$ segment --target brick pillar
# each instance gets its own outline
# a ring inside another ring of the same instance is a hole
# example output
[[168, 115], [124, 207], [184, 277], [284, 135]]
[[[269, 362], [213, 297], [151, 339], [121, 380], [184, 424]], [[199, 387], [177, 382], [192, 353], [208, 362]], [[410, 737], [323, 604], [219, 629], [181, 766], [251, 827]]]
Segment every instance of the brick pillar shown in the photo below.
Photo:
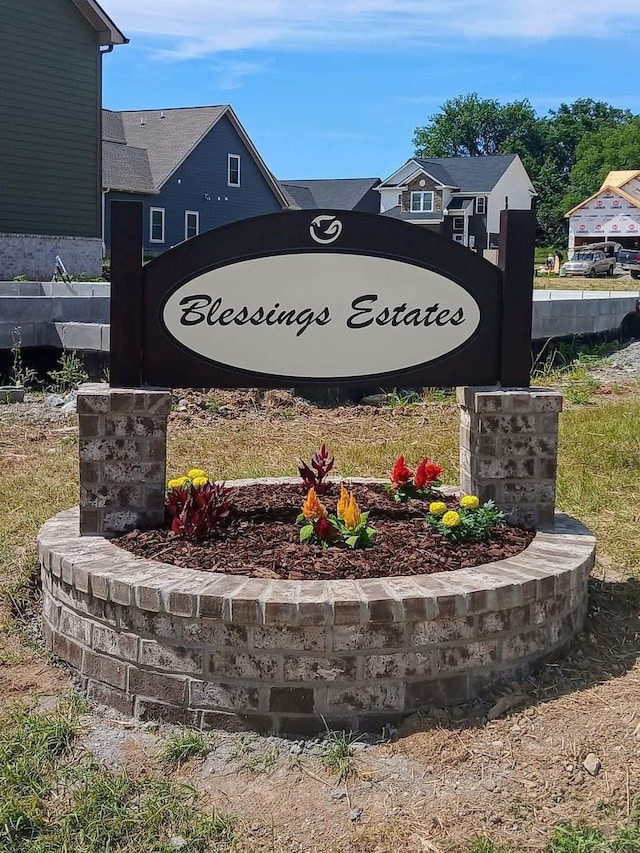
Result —
[[512, 522], [533, 526], [554, 523], [558, 435], [558, 418], [563, 399], [559, 392], [543, 388], [500, 390], [490, 387], [461, 387], [456, 390], [461, 413], [460, 448], [460, 483], [463, 494], [477, 494], [482, 503], [492, 498]]
[[80, 534], [114, 536], [137, 528], [154, 527], [161, 524], [164, 516], [164, 500], [166, 477], [166, 444], [167, 420], [171, 405], [171, 392], [162, 390], [118, 389], [102, 384], [85, 384], [80, 387], [78, 395], [80, 479]]

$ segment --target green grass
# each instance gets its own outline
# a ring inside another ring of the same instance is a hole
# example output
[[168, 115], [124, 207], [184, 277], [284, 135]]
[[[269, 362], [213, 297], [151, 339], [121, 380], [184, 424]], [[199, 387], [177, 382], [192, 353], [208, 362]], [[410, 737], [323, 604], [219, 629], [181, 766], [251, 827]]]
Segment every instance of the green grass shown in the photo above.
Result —
[[[218, 812], [208, 813], [193, 789], [152, 775], [114, 774], [94, 765], [77, 748], [84, 708], [75, 694], [64, 698], [55, 711], [47, 714], [31, 709], [13, 710], [0, 720], [0, 853], [169, 853], [172, 835], [186, 839], [188, 853], [246, 853], [273, 849]], [[403, 452], [411, 465], [427, 454], [445, 466], [445, 482], [457, 483], [459, 414], [449, 395], [436, 395], [429, 406], [415, 405], [355, 414], [318, 410], [284, 419], [227, 419], [216, 422], [215, 433], [205, 421], [172, 426], [169, 437], [169, 469], [180, 472], [198, 463], [223, 479], [259, 474], [296, 474], [296, 464], [326, 440], [340, 475], [385, 476], [396, 456]], [[630, 577], [640, 577], [640, 516], [635, 496], [640, 494], [640, 401], [634, 396], [607, 402], [590, 392], [588, 405], [575, 398], [560, 416], [558, 508], [580, 518], [597, 534], [599, 569], [615, 569]], [[0, 615], [5, 621], [0, 637], [0, 660], [5, 675], [20, 656], [6, 640], [15, 640], [17, 617], [30, 604], [34, 571], [33, 542], [40, 525], [53, 514], [77, 502], [77, 447], [69, 441], [69, 433], [51, 431], [46, 438], [25, 444], [25, 424], [0, 421], [0, 450], [14, 454], [0, 481], [0, 596]], [[634, 816], [627, 825], [607, 833], [613, 817], [595, 809], [591, 825], [558, 826], [547, 843], [547, 853], [631, 853], [640, 851], [640, 821]], [[595, 366], [608, 351], [604, 348], [581, 351], [560, 348], [553, 367], [575, 392], [580, 393], [586, 368]], [[353, 769], [353, 735], [333, 731], [327, 735], [323, 764], [334, 780], [343, 781]], [[231, 755], [250, 773], [270, 773], [278, 756], [260, 752], [253, 735], [239, 735]], [[193, 757], [202, 757], [210, 748], [198, 733], [184, 732], [166, 741], [167, 759], [173, 768]], [[348, 846], [345, 851], [406, 850], [401, 830], [384, 839], [379, 829], [373, 842], [364, 834], [361, 847]], [[508, 853], [495, 838], [477, 839], [467, 853]], [[628, 604], [640, 607], [640, 598]]]
[[190, 853], [228, 853], [238, 849], [236, 830], [232, 821], [220, 812], [207, 813], [200, 809], [197, 791], [187, 786], [152, 778], [133, 778], [125, 772], [111, 773], [73, 751], [81, 730], [80, 715], [84, 709], [83, 701], [71, 696], [62, 699], [53, 713], [42, 713], [23, 708], [12, 710], [0, 722], [0, 852], [5, 853], [157, 853], [169, 853], [175, 849], [171, 839], [184, 839], [184, 849]]
[[353, 759], [354, 755], [353, 744], [359, 740], [360, 736], [352, 732], [340, 731], [334, 731], [327, 728], [324, 738], [324, 747], [321, 757], [321, 764], [335, 777], [336, 785], [345, 780], [353, 772]]
[[162, 764], [169, 769], [176, 769], [187, 761], [196, 758], [205, 758], [211, 750], [213, 745], [213, 737], [193, 730], [186, 729], [163, 741], [159, 751], [158, 756]]

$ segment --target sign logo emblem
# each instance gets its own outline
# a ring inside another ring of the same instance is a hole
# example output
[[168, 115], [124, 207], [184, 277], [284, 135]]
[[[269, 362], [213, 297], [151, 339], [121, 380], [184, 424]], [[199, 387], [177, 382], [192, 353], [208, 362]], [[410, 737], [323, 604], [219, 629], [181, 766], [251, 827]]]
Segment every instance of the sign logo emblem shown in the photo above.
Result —
[[342, 222], [336, 217], [329, 215], [318, 215], [311, 223], [310, 229], [310, 234], [313, 240], [320, 244], [327, 245], [332, 243], [339, 238], [343, 229]]

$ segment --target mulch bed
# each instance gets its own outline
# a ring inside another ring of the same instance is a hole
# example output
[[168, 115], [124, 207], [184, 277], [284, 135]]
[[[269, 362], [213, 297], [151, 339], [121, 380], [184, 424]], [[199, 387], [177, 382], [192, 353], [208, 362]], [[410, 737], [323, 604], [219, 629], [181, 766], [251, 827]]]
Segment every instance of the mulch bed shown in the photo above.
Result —
[[[370, 510], [369, 524], [376, 529], [375, 545], [355, 551], [345, 547], [328, 547], [299, 543], [299, 527], [295, 523], [305, 494], [301, 485], [251, 485], [233, 490], [234, 509], [229, 523], [218, 538], [198, 543], [175, 538], [168, 529], [136, 530], [111, 541], [136, 555], [181, 567], [259, 578], [316, 580], [351, 579], [426, 574], [472, 567], [516, 555], [529, 545], [535, 535], [533, 531], [507, 525], [499, 525], [488, 542], [458, 545], [429, 530], [424, 520], [428, 507], [428, 501], [415, 501], [408, 504], [395, 504], [382, 484], [356, 484], [352, 486], [361, 510]], [[334, 511], [339, 488], [335, 483], [322, 498], [330, 513]], [[444, 498], [445, 502], [453, 508], [457, 506], [456, 498]]]

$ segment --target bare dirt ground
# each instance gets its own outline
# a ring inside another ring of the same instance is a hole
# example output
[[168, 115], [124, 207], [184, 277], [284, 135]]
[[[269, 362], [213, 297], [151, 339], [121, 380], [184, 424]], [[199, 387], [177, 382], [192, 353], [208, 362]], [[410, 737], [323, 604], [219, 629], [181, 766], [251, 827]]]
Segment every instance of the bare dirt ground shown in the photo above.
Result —
[[[485, 834], [497, 842], [510, 842], [523, 851], [542, 851], [553, 827], [563, 822], [590, 821], [605, 830], [623, 825], [640, 793], [640, 581], [598, 571], [591, 582], [590, 611], [586, 628], [569, 655], [533, 677], [470, 705], [412, 716], [398, 731], [389, 731], [352, 743], [347, 777], [342, 781], [322, 763], [327, 743], [212, 732], [211, 753], [202, 761], [189, 762], [174, 773], [176, 779], [196, 785], [207, 804], [236, 816], [256, 838], [256, 849], [291, 853], [431, 853], [468, 850], [469, 840]], [[0, 707], [19, 701], [46, 703], [71, 683], [66, 670], [52, 664], [35, 638], [38, 603], [17, 622], [10, 616], [15, 604], [7, 595], [0, 609]], [[324, 412], [283, 392], [254, 393], [222, 392], [213, 399], [190, 394], [177, 400], [172, 419], [181, 429], [204, 418], [264, 418], [274, 423], [291, 417], [314, 424], [326, 417], [352, 431], [364, 414], [364, 406]], [[112, 769], [126, 767], [134, 774], [164, 774], [156, 751], [176, 730], [132, 721], [94, 705], [84, 719], [83, 748]], [[11, 415], [8, 407], [0, 412], [0, 462], [29, 457], [31, 447], [49, 446], [54, 455], [75, 435], [74, 419], [67, 414], [54, 417], [37, 402]], [[379, 410], [381, 426], [390, 415]], [[0, 585], [11, 583], [12, 577], [4, 576]]]

